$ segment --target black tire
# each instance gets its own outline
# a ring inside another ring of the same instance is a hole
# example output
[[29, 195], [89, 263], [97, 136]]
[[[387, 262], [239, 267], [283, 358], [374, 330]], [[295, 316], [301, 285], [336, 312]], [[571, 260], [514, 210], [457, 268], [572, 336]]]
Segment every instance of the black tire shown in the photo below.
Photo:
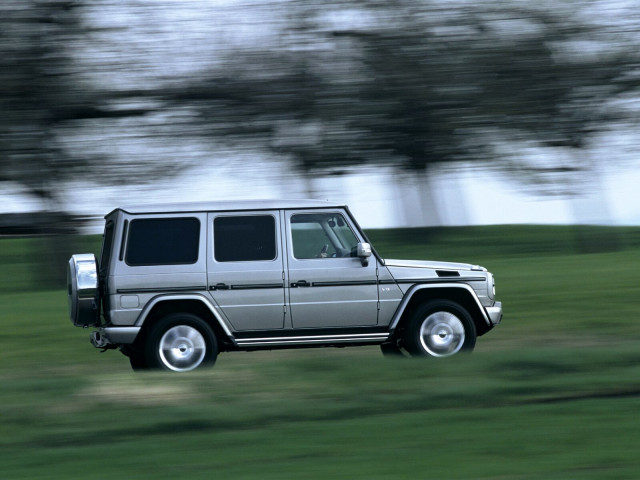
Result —
[[125, 345], [120, 348], [122, 354], [129, 358], [130, 364], [134, 371], [144, 371], [149, 369], [145, 356], [143, 351], [141, 351], [133, 345]]
[[397, 342], [386, 342], [381, 344], [380, 345], [381, 351], [383, 355], [387, 358], [402, 358], [405, 356], [402, 351]]
[[447, 357], [460, 352], [472, 352], [475, 346], [477, 335], [475, 325], [470, 315], [463, 307], [456, 303], [448, 300], [432, 300], [419, 307], [410, 318], [406, 327], [403, 340], [403, 346], [413, 357]]
[[132, 369], [137, 372], [146, 371], [150, 369], [143, 355], [137, 355], [129, 357], [130, 364]]
[[199, 317], [191, 314], [178, 313], [166, 316], [153, 326], [146, 339], [145, 346], [145, 360], [149, 368], [179, 372], [183, 372], [212, 367], [216, 360], [219, 351], [216, 337], [209, 325]]

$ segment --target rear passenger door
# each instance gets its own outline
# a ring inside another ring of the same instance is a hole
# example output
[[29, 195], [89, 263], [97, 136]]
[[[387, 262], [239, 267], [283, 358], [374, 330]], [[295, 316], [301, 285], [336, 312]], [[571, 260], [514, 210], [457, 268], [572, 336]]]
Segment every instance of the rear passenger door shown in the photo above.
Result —
[[209, 238], [207, 260], [207, 276], [209, 292], [236, 331], [283, 329], [285, 314], [284, 264], [280, 233], [280, 219], [278, 211], [235, 212], [208, 213]]

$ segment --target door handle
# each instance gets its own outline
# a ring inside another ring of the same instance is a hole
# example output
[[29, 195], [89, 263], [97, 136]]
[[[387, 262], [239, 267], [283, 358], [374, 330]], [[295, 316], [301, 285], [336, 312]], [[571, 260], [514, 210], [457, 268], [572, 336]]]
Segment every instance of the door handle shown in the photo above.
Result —
[[292, 283], [291, 282], [291, 287], [311, 287], [311, 283], [305, 280], [300, 280], [300, 281]]
[[229, 290], [230, 288], [230, 286], [224, 283], [216, 283], [218, 284], [209, 286], [209, 290]]

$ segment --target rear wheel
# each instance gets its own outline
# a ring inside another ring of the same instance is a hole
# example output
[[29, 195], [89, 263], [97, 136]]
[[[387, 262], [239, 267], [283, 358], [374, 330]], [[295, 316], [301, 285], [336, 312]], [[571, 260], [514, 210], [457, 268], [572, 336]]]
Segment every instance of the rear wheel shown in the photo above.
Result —
[[399, 345], [395, 342], [386, 342], [381, 344], [380, 345], [381, 351], [383, 355], [388, 358], [398, 358], [405, 357]]
[[130, 365], [134, 371], [144, 371], [149, 369], [149, 367], [144, 356], [144, 355], [137, 354], [129, 357]]
[[172, 314], [162, 319], [154, 326], [147, 338], [145, 348], [145, 355], [146, 365], [153, 369], [160, 369], [180, 372], [184, 372], [213, 366], [218, 354], [218, 345], [215, 335], [209, 326], [201, 318], [191, 314]]
[[446, 300], [435, 300], [426, 303], [417, 309], [409, 320], [405, 333], [403, 344], [409, 353], [413, 356], [447, 357], [462, 352], [470, 352], [474, 349], [476, 341], [476, 329], [472, 319], [468, 312], [461, 306], [454, 302]]
[[126, 345], [121, 348], [121, 352], [129, 358], [130, 364], [134, 371], [143, 371], [148, 370], [148, 366], [147, 361], [143, 352], [131, 345]]

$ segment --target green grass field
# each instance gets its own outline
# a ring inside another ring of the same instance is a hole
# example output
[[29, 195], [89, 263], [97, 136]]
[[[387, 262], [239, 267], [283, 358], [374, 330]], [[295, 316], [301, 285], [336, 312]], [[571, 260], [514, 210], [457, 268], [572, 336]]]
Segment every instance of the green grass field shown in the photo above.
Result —
[[[460, 261], [484, 265], [496, 274], [497, 294], [506, 311], [503, 324], [479, 340], [474, 354], [442, 360], [384, 359], [376, 347], [223, 353], [213, 370], [184, 375], [131, 373], [127, 359], [116, 352], [101, 353], [88, 344], [88, 331], [72, 327], [68, 319], [65, 290], [41, 291], [33, 286], [38, 268], [28, 260], [36, 240], [0, 239], [0, 449], [0, 479], [188, 478], [192, 479], [407, 478], [460, 479], [635, 479], [640, 477], [640, 337], [639, 314], [640, 228], [580, 230], [570, 227], [503, 227], [369, 231], [377, 250], [385, 257]], [[78, 239], [86, 252], [100, 248], [98, 238]], [[585, 250], [584, 238], [593, 240]]]

